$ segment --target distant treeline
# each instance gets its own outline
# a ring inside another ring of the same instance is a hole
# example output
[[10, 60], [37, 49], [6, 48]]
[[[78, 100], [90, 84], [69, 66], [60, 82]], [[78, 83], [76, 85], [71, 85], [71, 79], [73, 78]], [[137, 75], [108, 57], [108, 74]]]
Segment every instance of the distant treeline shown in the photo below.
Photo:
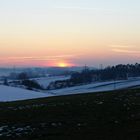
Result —
[[92, 73], [99, 74], [101, 75], [101, 80], [110, 80], [117, 79], [115, 80], [122, 79], [127, 79], [129, 77], [139, 77], [140, 75], [140, 64], [136, 63], [135, 65], [131, 64], [130, 66], [130, 64], [124, 65], [120, 64], [115, 66], [104, 68], [106, 69], [96, 71], [92, 71]]
[[70, 87], [78, 85], [91, 83], [96, 81], [100, 81], [117, 80], [125, 80], [129, 78], [127, 77], [139, 77], [140, 75], [140, 64], [136, 63], [137, 64], [129, 64], [125, 65], [121, 64], [114, 66], [109, 66], [104, 69], [91, 70], [87, 67], [84, 68], [82, 72], [76, 72], [72, 74], [70, 79], [66, 80], [56, 81], [51, 83], [48, 87], [49, 91], [51, 89], [58, 89], [66, 87]]
[[37, 81], [31, 80], [31, 77], [33, 77], [33, 75], [25, 72], [22, 72], [16, 75], [16, 77], [17, 81], [8, 82], [7, 78], [4, 79], [4, 85], [9, 85], [9, 84], [14, 86], [15, 85], [23, 86], [29, 89], [49, 90], [58, 89], [69, 87], [77, 86], [78, 85], [87, 84], [99, 81], [103, 81], [118, 80], [125, 80], [129, 78], [130, 77], [140, 77], [140, 64], [136, 63], [137, 64], [129, 64], [125, 65], [121, 64], [114, 66], [109, 66], [103, 69], [89, 69], [88, 67], [84, 67], [82, 71], [80, 72], [72, 72], [71, 75], [70, 79], [64, 80], [60, 80], [50, 83], [48, 87], [46, 88], [42, 87]]

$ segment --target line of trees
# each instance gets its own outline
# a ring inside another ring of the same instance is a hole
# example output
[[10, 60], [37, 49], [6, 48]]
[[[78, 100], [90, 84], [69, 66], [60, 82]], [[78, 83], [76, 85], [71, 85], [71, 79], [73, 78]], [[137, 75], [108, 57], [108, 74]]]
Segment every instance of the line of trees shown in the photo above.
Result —
[[107, 67], [104, 69], [91, 70], [86, 67], [82, 72], [76, 72], [72, 74], [70, 79], [66, 80], [56, 81], [51, 83], [48, 87], [48, 89], [59, 89], [61, 88], [74, 86], [78, 85], [91, 83], [96, 81], [119, 80], [125, 80], [129, 78], [127, 77], [139, 77], [140, 75], [140, 64], [136, 63], [135, 65], [129, 64], [125, 65], [121, 64], [115, 66], [111, 66]]
[[[84, 84], [88, 84], [94, 82], [101, 81], [118, 80], [125, 80], [129, 78], [130, 77], [140, 77], [140, 64], [137, 63], [133, 65], [128, 64], [126, 65], [121, 64], [119, 65], [106, 67], [105, 69], [97, 69], [91, 70], [87, 67], [84, 68], [82, 72], [75, 72], [71, 74], [71, 78], [67, 80], [60, 80], [50, 83], [48, 87], [47, 88], [48, 90], [55, 89], [60, 89], [62, 88], [75, 86]], [[35, 81], [34, 80], [30, 80], [30, 76], [25, 72], [22, 73], [18, 74], [17, 79], [20, 81], [14, 81], [18, 83], [14, 83], [17, 84], [22, 85], [30, 89], [39, 89], [43, 90], [44, 88]], [[4, 79], [4, 85], [8, 85], [9, 84], [7, 80], [8, 79]]]
[[98, 74], [96, 75], [100, 76], [100, 80], [114, 80], [114, 79], [118, 80], [123, 79], [127, 79], [129, 77], [139, 77], [140, 75], [140, 64], [137, 63], [134, 65], [131, 64], [123, 65], [122, 64], [110, 67], [108, 67], [102, 70], [91, 70], [93, 71], [90, 73], [94, 74]]

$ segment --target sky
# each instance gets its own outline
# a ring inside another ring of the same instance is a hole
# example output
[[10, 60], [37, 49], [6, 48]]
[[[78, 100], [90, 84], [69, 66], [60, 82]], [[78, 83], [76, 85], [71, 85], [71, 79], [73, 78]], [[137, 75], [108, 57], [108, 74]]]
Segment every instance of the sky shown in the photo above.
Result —
[[125, 64], [139, 62], [140, 58], [140, 7], [139, 9], [140, 1], [138, 0], [21, 0], [0, 0], [0, 66], [44, 66], [81, 66], [86, 65], [98, 67], [101, 63], [105, 66], [114, 65], [121, 63]]

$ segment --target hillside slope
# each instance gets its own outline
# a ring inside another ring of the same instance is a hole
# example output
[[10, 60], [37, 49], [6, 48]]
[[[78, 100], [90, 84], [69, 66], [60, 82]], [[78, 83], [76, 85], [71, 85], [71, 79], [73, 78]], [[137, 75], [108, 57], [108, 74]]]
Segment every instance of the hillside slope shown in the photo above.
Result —
[[11, 139], [18, 140], [18, 139], [25, 140], [47, 140], [92, 140], [90, 139], [99, 140], [138, 140], [140, 137], [140, 89], [134, 89], [130, 90], [123, 90], [119, 91], [90, 94], [75, 95], [55, 97], [45, 98], [41, 99], [37, 99], [26, 101], [11, 102], [5, 103], [0, 103], [0, 139], [3, 140]]
[[52, 96], [51, 94], [47, 94], [46, 92], [46, 94], [38, 92], [28, 90], [12, 87], [0, 85], [0, 101], [9, 101], [24, 100], [38, 98], [47, 97]]

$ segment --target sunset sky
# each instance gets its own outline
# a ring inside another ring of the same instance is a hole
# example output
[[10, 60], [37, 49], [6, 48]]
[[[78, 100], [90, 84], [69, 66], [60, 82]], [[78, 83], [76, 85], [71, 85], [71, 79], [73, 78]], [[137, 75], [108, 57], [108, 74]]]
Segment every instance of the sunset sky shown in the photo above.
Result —
[[110, 65], [114, 65], [120, 63], [132, 63], [139, 62], [140, 58], [140, 0], [0, 0], [0, 66], [48, 66], [81, 66], [86, 65], [99, 67], [99, 64]]

